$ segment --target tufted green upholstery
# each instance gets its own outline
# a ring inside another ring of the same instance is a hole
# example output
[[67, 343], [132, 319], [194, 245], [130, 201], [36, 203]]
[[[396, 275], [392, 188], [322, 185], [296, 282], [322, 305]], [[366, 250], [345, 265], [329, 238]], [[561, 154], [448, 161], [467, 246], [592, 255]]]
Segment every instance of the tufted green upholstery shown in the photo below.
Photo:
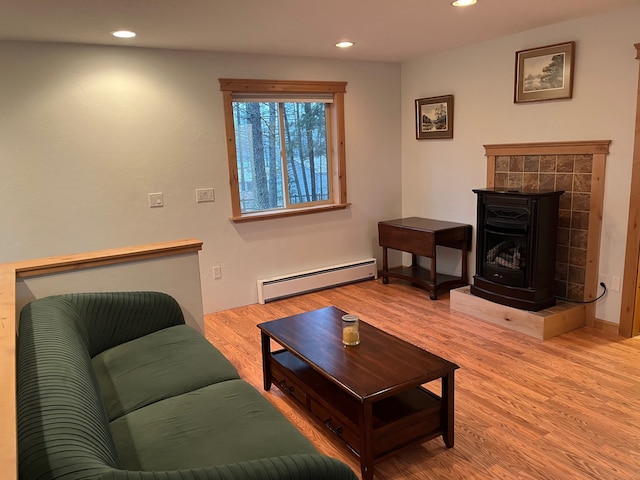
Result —
[[160, 330], [128, 342], [118, 345], [99, 354], [92, 359], [93, 366], [97, 376], [102, 396], [110, 421], [114, 420], [144, 406], [216, 383], [239, 378], [237, 371], [227, 359], [197, 331], [186, 325], [178, 325]]
[[156, 291], [59, 295], [36, 300], [22, 309], [19, 327], [17, 369], [18, 437], [20, 480], [77, 480], [84, 479], [117, 480], [283, 480], [353, 480], [357, 478], [349, 468], [337, 460], [318, 454], [308, 441], [261, 395], [238, 377], [234, 368], [212, 345], [184, 324], [182, 313], [174, 299]]

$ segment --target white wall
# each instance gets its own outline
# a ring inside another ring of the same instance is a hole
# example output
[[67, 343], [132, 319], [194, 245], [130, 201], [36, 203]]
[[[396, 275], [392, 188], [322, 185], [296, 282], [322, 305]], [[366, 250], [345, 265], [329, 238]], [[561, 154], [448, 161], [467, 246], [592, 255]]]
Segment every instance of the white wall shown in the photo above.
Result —
[[178, 302], [185, 318], [185, 323], [204, 334], [204, 323], [202, 301], [200, 292], [199, 259], [197, 253], [188, 253], [175, 256], [152, 258], [146, 260], [44, 275], [18, 279], [16, 286], [16, 313], [18, 317], [22, 307], [33, 300], [47, 296], [68, 293], [118, 291], [138, 291], [142, 290], [159, 291], [169, 294]]
[[[0, 262], [193, 237], [205, 242], [199, 255], [204, 313], [257, 302], [256, 279], [381, 255], [377, 242], [377, 221], [401, 216], [401, 175], [400, 66], [396, 64], [77, 45], [0, 42], [0, 226]], [[227, 220], [231, 213], [222, 101], [218, 81], [220, 77], [348, 81], [345, 99], [348, 198], [352, 205], [347, 210], [236, 225]], [[214, 187], [216, 203], [195, 204], [195, 188]], [[164, 192], [165, 207], [149, 209], [147, 193]], [[213, 280], [212, 266], [222, 265], [222, 279]]]
[[[555, 25], [404, 63], [400, 68], [397, 64], [58, 44], [0, 42], [0, 223], [0, 262], [191, 237], [205, 241], [200, 256], [204, 313], [256, 302], [256, 279], [374, 256], [380, 258], [376, 226], [379, 220], [415, 215], [475, 224], [475, 197], [471, 189], [485, 186], [486, 166], [483, 144], [596, 139], [612, 139], [606, 174], [600, 273], [622, 277], [627, 223], [638, 67], [633, 44], [639, 42], [640, 6], [619, 11]], [[345, 114], [350, 209], [313, 215], [243, 224], [231, 223], [221, 95], [217, 79], [221, 77], [348, 81]], [[512, 100], [515, 51], [570, 40], [576, 40], [575, 84], [572, 100], [515, 105]], [[455, 94], [455, 139], [415, 141], [414, 99], [446, 94]], [[619, 322], [620, 293], [610, 292], [597, 306], [597, 317], [613, 322]], [[215, 187], [216, 203], [195, 204], [195, 188]], [[146, 194], [163, 191], [165, 208], [149, 209]], [[452, 271], [458, 266], [457, 254], [445, 251], [439, 265]], [[222, 280], [212, 280], [212, 265], [222, 265]]]
[[[483, 144], [588, 140], [612, 140], [606, 169], [604, 209], [599, 273], [622, 277], [628, 215], [638, 74], [638, 63], [634, 43], [640, 42], [640, 5], [626, 9], [542, 28], [464, 48], [454, 50], [404, 63], [402, 69], [402, 194], [403, 216], [415, 215], [475, 224], [476, 199], [471, 189], [486, 187], [486, 161]], [[576, 41], [573, 99], [523, 104], [513, 104], [515, 51], [572, 40]], [[454, 94], [454, 140], [415, 140], [414, 99]], [[610, 292], [597, 305], [596, 317], [619, 324], [621, 300], [620, 292]]]

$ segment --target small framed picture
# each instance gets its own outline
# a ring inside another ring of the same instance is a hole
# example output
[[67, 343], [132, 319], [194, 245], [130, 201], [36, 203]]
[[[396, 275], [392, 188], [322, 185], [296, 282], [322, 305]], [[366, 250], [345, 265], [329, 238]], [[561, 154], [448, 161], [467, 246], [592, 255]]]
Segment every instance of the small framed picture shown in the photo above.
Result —
[[453, 138], [453, 128], [454, 98], [452, 94], [444, 96], [425, 98], [415, 100], [416, 124], [416, 139], [440, 139]]
[[575, 41], [535, 48], [516, 52], [515, 80], [514, 103], [519, 103], [540, 101], [572, 98]]

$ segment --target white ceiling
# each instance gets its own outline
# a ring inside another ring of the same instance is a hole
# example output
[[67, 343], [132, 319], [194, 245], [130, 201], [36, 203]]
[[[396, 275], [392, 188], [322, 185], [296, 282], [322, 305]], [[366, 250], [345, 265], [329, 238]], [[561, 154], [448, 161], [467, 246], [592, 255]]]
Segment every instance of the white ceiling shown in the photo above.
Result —
[[[636, 0], [481, 0], [473, 7], [455, 8], [450, 5], [452, 0], [161, 0], [0, 0], [0, 39], [127, 45], [165, 48], [290, 55], [400, 62], [432, 53], [475, 43], [547, 25], [640, 3]], [[137, 30], [138, 37], [130, 40], [119, 40], [111, 37], [110, 32], [119, 29]], [[344, 38], [357, 43], [350, 50], [339, 50], [333, 45]]]

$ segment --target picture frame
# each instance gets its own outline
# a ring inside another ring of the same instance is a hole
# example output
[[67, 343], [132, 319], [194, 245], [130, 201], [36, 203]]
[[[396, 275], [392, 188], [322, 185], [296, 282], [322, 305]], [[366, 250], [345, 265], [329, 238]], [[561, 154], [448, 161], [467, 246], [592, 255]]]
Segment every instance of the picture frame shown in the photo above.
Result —
[[575, 41], [516, 51], [515, 71], [514, 103], [521, 103], [572, 98], [573, 88], [573, 78], [575, 47]]
[[416, 99], [415, 102], [416, 127], [416, 139], [420, 140], [425, 139], [448, 139], [453, 138], [454, 100], [454, 95], [444, 95], [435, 97]]

